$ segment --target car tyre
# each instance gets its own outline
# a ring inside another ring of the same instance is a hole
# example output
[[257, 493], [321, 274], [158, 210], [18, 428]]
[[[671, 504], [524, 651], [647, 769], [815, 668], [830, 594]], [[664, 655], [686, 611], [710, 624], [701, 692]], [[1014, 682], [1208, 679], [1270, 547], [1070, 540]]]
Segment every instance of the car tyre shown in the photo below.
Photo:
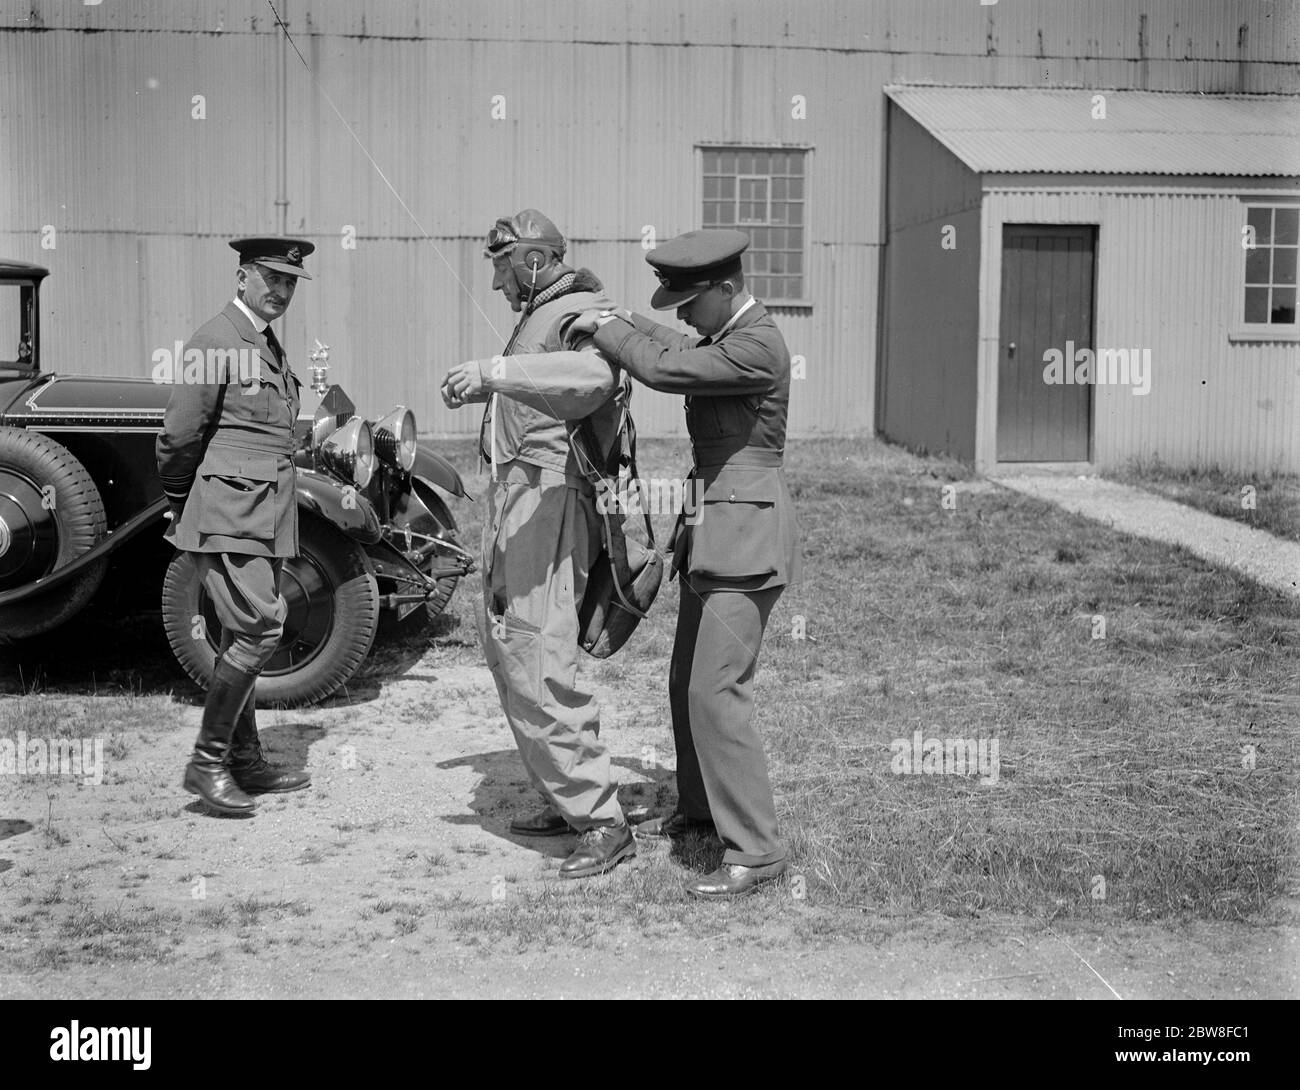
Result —
[[[300, 511], [299, 556], [285, 561], [280, 590], [289, 602], [289, 616], [281, 643], [256, 684], [255, 697], [257, 707], [300, 706], [324, 700], [338, 691], [357, 673], [373, 645], [379, 621], [378, 586], [360, 546], [330, 524]], [[190, 677], [204, 689], [210, 682], [223, 635], [209, 596], [199, 580], [191, 554], [179, 553], [170, 563], [164, 580], [162, 602], [164, 627], [175, 656]]]
[[[92, 477], [68, 448], [44, 435], [23, 429], [0, 427], [0, 591], [18, 588], [69, 564], [100, 542], [107, 531], [106, 509]], [[0, 642], [27, 638], [55, 629], [83, 609], [100, 587], [109, 563], [107, 556], [89, 566], [71, 581], [32, 598], [0, 608]]]

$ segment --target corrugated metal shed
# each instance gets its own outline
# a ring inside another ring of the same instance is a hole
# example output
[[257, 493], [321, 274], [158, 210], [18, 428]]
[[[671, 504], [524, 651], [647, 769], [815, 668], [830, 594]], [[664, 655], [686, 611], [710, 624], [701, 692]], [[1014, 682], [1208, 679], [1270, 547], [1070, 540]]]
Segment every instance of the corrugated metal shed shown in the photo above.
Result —
[[1031, 173], [1274, 176], [1300, 176], [1300, 95], [1206, 95], [1122, 90], [909, 86], [887, 86], [887, 95], [971, 169], [979, 173]]

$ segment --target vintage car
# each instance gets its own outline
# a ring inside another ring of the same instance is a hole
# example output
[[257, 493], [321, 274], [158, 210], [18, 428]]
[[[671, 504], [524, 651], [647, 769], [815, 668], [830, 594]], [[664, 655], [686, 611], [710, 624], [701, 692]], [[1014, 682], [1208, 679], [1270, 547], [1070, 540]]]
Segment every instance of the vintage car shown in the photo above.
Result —
[[[45, 373], [40, 366], [39, 290], [49, 270], [29, 264], [0, 260], [0, 641], [13, 643], [62, 627], [95, 598], [113, 608], [159, 608], [169, 642], [182, 667], [201, 686], [210, 680], [223, 635], [189, 555], [176, 552], [162, 537], [169, 517], [153, 451], [171, 388], [150, 378], [95, 378]], [[372, 648], [383, 609], [401, 618], [418, 609], [433, 615], [445, 608], [460, 578], [474, 569], [473, 557], [460, 547], [446, 497], [466, 497], [461, 478], [450, 463], [417, 439], [414, 415], [401, 405], [374, 422], [361, 418], [341, 388], [326, 384], [327, 349], [321, 345], [311, 367], [312, 386], [323, 396], [313, 418], [298, 420], [297, 480], [300, 556], [286, 563], [281, 587], [289, 607], [284, 637], [255, 688], [258, 706], [295, 706], [325, 699], [353, 678]]]

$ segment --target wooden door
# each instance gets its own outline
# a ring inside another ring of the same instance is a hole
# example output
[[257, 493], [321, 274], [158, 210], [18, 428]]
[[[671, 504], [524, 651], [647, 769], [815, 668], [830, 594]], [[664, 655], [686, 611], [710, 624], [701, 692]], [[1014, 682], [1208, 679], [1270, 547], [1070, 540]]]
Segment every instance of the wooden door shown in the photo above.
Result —
[[1049, 382], [1044, 373], [1050, 348], [1063, 353], [1063, 375], [1073, 376], [1077, 367], [1072, 354], [1080, 348], [1092, 348], [1095, 230], [1092, 226], [1007, 225], [1003, 229], [997, 441], [997, 461], [1089, 462], [1093, 399], [1091, 383]]

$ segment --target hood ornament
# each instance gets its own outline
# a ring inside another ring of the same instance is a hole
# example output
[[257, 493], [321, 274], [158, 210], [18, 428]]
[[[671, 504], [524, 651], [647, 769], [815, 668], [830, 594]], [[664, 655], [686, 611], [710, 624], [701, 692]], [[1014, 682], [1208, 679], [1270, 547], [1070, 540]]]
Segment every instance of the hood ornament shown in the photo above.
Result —
[[310, 355], [311, 362], [310, 373], [312, 387], [318, 395], [324, 395], [329, 388], [328, 377], [330, 346], [322, 344], [319, 339], [315, 339], [316, 348]]

